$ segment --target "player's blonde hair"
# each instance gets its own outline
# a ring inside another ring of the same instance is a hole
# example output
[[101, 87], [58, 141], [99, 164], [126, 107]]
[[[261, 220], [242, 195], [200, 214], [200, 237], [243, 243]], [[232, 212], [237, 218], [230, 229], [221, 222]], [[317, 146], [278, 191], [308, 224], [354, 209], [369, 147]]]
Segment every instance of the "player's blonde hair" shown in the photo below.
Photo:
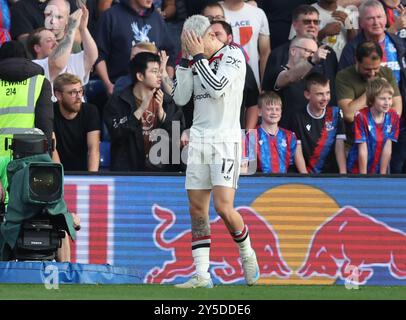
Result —
[[208, 18], [202, 15], [193, 15], [187, 19], [184, 23], [183, 28], [184, 31], [192, 31], [198, 36], [203, 37], [207, 31], [211, 26], [211, 24]]
[[370, 107], [375, 103], [375, 98], [379, 95], [384, 93], [388, 93], [393, 96], [394, 92], [394, 90], [392, 86], [386, 79], [382, 78], [377, 78], [367, 83], [366, 92], [367, 105]]

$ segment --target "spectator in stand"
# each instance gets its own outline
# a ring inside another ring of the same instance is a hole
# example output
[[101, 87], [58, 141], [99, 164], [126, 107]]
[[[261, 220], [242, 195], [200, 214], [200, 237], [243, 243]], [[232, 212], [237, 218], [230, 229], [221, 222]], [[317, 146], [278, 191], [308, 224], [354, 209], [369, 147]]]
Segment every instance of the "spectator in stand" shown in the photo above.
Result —
[[[406, 51], [405, 43], [397, 36], [387, 32], [385, 28], [387, 21], [384, 9], [381, 3], [377, 0], [366, 0], [359, 8], [359, 17], [360, 27], [362, 31], [350, 42], [345, 47], [339, 62], [339, 71], [355, 63], [355, 50], [360, 43], [366, 40], [376, 42], [381, 46], [383, 53], [383, 57], [381, 61], [382, 65], [387, 66], [391, 68], [400, 87], [406, 87], [406, 66], [403, 61]], [[401, 95], [406, 98], [406, 95]]]
[[318, 73], [312, 73], [305, 77], [305, 89], [304, 94], [308, 102], [306, 108], [293, 116], [293, 127], [299, 143], [302, 147], [304, 157], [308, 173], [335, 173], [346, 174], [346, 160], [344, 144], [346, 137], [343, 119], [339, 108], [335, 106], [330, 106], [330, 92], [329, 79], [323, 75]]
[[86, 171], [97, 172], [99, 168], [100, 156], [99, 146], [100, 142], [100, 120], [98, 111], [96, 106], [82, 102], [84, 90], [81, 80], [77, 76], [67, 73], [63, 73], [56, 78], [54, 82], [54, 91], [57, 101], [54, 105], [54, 131], [56, 139], [56, 148], [53, 154], [54, 161], [62, 163], [65, 171]]
[[[250, 130], [246, 135], [245, 143], [243, 145], [243, 161], [252, 161], [256, 161], [256, 165], [257, 171], [265, 173], [287, 173], [290, 167], [295, 163], [296, 169], [299, 173], [307, 173], [306, 167], [301, 147], [301, 145], [297, 145], [297, 138], [294, 132], [279, 127], [278, 124], [281, 118], [282, 112], [282, 102], [279, 96], [273, 92], [265, 92], [260, 95], [258, 100], [259, 114], [262, 120], [260, 125], [254, 131]], [[246, 173], [243, 162], [242, 173]]]
[[[257, 104], [259, 92], [254, 74], [252, 69], [247, 62], [246, 65], [246, 71], [244, 88], [243, 99], [241, 107], [240, 118], [240, 122], [241, 128], [248, 129], [252, 129], [257, 126], [258, 118], [258, 108]], [[233, 36], [231, 26], [227, 22], [223, 21], [211, 21], [211, 27], [217, 38], [219, 40], [226, 45], [232, 45], [233, 41]]]
[[249, 60], [248, 62], [253, 71], [259, 88], [264, 75], [266, 65], [269, 55], [271, 52], [269, 26], [267, 18], [263, 10], [255, 6], [245, 3], [244, 0], [225, 0], [222, 4], [224, 10], [226, 21], [232, 26], [234, 38], [234, 41], [242, 46], [248, 54]]
[[354, 53], [358, 44], [366, 40], [373, 41], [379, 44], [382, 49], [383, 53], [381, 60], [381, 64], [390, 68], [393, 72], [400, 90], [403, 106], [401, 112], [397, 109], [399, 115], [402, 115], [400, 126], [400, 130], [398, 142], [393, 144], [392, 158], [391, 163], [391, 173], [406, 173], [406, 80], [406, 65], [405, 61], [406, 49], [406, 42], [397, 36], [385, 30], [387, 22], [385, 11], [382, 3], [377, 0], [366, 0], [359, 7], [359, 19], [362, 32], [353, 40], [346, 45], [340, 60], [339, 68], [342, 69], [354, 63]]
[[292, 20], [292, 13], [294, 9], [301, 5], [305, 4], [309, 5], [316, 2], [316, 0], [257, 0], [258, 7], [262, 8], [266, 14], [269, 24], [269, 29], [272, 37], [271, 46], [272, 50], [288, 42], [289, 42], [289, 34], [291, 26]]
[[343, 7], [345, 7], [353, 5], [354, 6], [359, 7], [359, 5], [365, 0], [338, 0], [338, 4]]
[[392, 106], [400, 116], [402, 112], [402, 99], [395, 78], [391, 69], [381, 65], [381, 61], [383, 54], [382, 50], [379, 44], [371, 41], [366, 41], [358, 45], [356, 52], [356, 61], [355, 65], [348, 67], [337, 74], [336, 86], [338, 106], [342, 109], [346, 125], [347, 141], [347, 148], [352, 146], [354, 139], [352, 130], [355, 114], [367, 105], [366, 87], [369, 82], [377, 78], [385, 78], [392, 86], [394, 90]]
[[355, 138], [355, 142], [348, 156], [348, 170], [350, 173], [373, 174], [388, 174], [389, 164], [391, 156], [392, 142], [396, 142], [399, 134], [399, 116], [392, 107], [392, 99], [394, 90], [390, 83], [383, 78], [377, 78], [367, 83], [366, 94], [367, 106], [358, 112], [355, 117], [354, 134]]
[[219, 0], [184, 0], [185, 5], [187, 10], [187, 16], [189, 17], [196, 14], [200, 14], [202, 12], [203, 8], [210, 4], [219, 2]]
[[[17, 133], [21, 133], [22, 129], [39, 128], [46, 136], [50, 146], [53, 124], [53, 110], [51, 100], [51, 86], [48, 80], [44, 76], [44, 72], [42, 68], [28, 59], [27, 59], [24, 47], [20, 42], [15, 40], [7, 42], [0, 47], [0, 105], [4, 108], [9, 107], [10, 110], [1, 114], [0, 121], [0, 127], [11, 134]], [[6, 132], [0, 136], [0, 155], [7, 155], [10, 159], [10, 149], [6, 151], [4, 145]], [[13, 88], [14, 85], [15, 94], [7, 94], [6, 88]], [[33, 101], [33, 105], [30, 105], [30, 101]], [[34, 84], [33, 89], [29, 86]]]
[[11, 40], [11, 37], [9, 33], [6, 29], [2, 28], [0, 28], [0, 46], [4, 43]]
[[[135, 55], [141, 52], [150, 52], [156, 54], [158, 54], [158, 50], [154, 43], [148, 42], [139, 42], [132, 47], [129, 61], [131, 62]], [[132, 84], [132, 77], [129, 70], [128, 74], [124, 76], [119, 77], [115, 83], [113, 93], [117, 93], [117, 94], [127, 87]]]
[[10, 12], [8, 2], [7, 0], [0, 0], [0, 29], [4, 29], [8, 31], [10, 30]]
[[[29, 34], [31, 32], [36, 29], [44, 26], [45, 17], [44, 16], [44, 11], [49, 1], [47, 0], [19, 0], [10, 7], [11, 21], [10, 32], [13, 39], [23, 41]], [[77, 10], [76, 1], [74, 0], [67, 0], [70, 4], [70, 11], [71, 13]]]
[[[322, 44], [329, 45], [335, 52], [339, 60], [343, 49], [347, 42], [352, 40], [357, 35], [358, 23], [353, 23], [351, 19], [352, 17], [346, 12], [345, 8], [338, 5], [336, 0], [317, 0], [319, 1], [311, 6], [316, 8], [319, 13], [320, 23], [318, 35], [318, 41]], [[296, 34], [294, 29], [292, 26], [289, 38], [293, 38]]]
[[208, 4], [202, 9], [201, 14], [207, 17], [209, 20], [211, 22], [220, 20], [225, 21], [225, 15], [224, 10], [221, 4], [217, 2], [213, 2]]
[[[59, 44], [62, 41], [66, 33], [70, 12], [70, 5], [69, 1], [65, 0], [50, 0], [44, 10], [44, 18], [45, 16], [44, 26], [55, 34], [56, 40]], [[72, 48], [72, 53], [77, 53], [82, 50], [81, 45], [81, 37], [79, 32], [74, 33], [74, 42]], [[82, 4], [81, 7], [85, 7], [87, 9], [86, 5]], [[86, 15], [89, 15], [88, 10]]]
[[[317, 40], [319, 29], [319, 14], [316, 8], [310, 5], [301, 5], [294, 10], [293, 15], [293, 27], [298, 37], [311, 37]], [[275, 83], [278, 76], [281, 71], [281, 67], [287, 65], [290, 54], [290, 48], [291, 42], [287, 42], [272, 51], [267, 63], [264, 79], [262, 83], [262, 89], [266, 91], [275, 90]], [[297, 79], [304, 78], [306, 74], [310, 72], [309, 68], [314, 72], [318, 72], [325, 75], [330, 81], [331, 103], [333, 106], [336, 102], [335, 91], [335, 78], [337, 70], [337, 58], [335, 52], [324, 45], [322, 48], [329, 51], [325, 59], [321, 59], [318, 64], [314, 66], [309, 63], [308, 68], [302, 69]], [[283, 112], [289, 110], [294, 106], [299, 109], [306, 105], [306, 100], [303, 95], [304, 87], [303, 80], [298, 88], [299, 89], [289, 93], [294, 94], [290, 96], [286, 102], [284, 95], [286, 94], [281, 94], [284, 108]], [[282, 116], [282, 122], [279, 124], [283, 127], [286, 123], [284, 121], [284, 116]]]
[[121, 92], [113, 95], [106, 105], [103, 116], [111, 137], [111, 171], [156, 171], [162, 168], [156, 166], [157, 164], [150, 161], [149, 153], [153, 144], [154, 138], [151, 134], [154, 129], [160, 128], [171, 132], [172, 120], [180, 120], [182, 115], [180, 110], [172, 101], [168, 102], [163, 99], [163, 93], [160, 89], [161, 84], [160, 59], [158, 55], [148, 52], [142, 52], [135, 55], [131, 62], [131, 72], [133, 83]]
[[175, 47], [175, 57], [179, 54], [181, 50], [181, 43], [180, 38], [184, 22], [187, 17], [187, 10], [185, 5], [184, 0], [162, 0], [161, 10], [159, 11], [161, 15], [165, 20], [172, 41]]
[[167, 28], [163, 19], [150, 0], [123, 0], [117, 4], [108, 9], [100, 18], [96, 33], [96, 40], [99, 50], [99, 58], [96, 65], [96, 70], [106, 89], [109, 95], [113, 94], [114, 84], [118, 77], [125, 75], [128, 71], [128, 59], [130, 56], [131, 49], [137, 42], [154, 42], [159, 49], [167, 52], [169, 59], [168, 73], [172, 77], [174, 72], [173, 67], [175, 58], [175, 51], [174, 46], [170, 39]]
[[276, 91], [281, 97], [283, 106], [282, 113], [282, 118], [279, 124], [282, 128], [293, 130], [291, 123], [291, 119], [294, 114], [304, 109], [307, 102], [303, 94], [305, 87], [305, 82], [303, 79], [308, 73], [315, 72], [323, 73], [323, 68], [319, 66], [323, 64], [330, 52], [325, 46], [318, 47], [317, 43], [311, 35], [306, 36], [296, 36], [290, 43], [288, 61], [283, 65], [275, 66], [271, 73], [273, 77], [270, 81], [272, 86], [267, 85], [264, 89], [267, 91]]
[[[88, 18], [88, 12], [87, 7], [83, 6], [71, 15], [70, 14], [69, 20], [64, 37], [58, 45], [53, 33], [42, 29], [38, 29], [31, 33], [27, 41], [28, 50], [38, 59], [32, 60], [43, 67], [45, 71], [45, 76], [52, 82], [59, 74], [67, 72], [78, 76], [85, 85], [88, 81], [90, 72], [98, 54], [97, 47], [87, 28]], [[71, 54], [72, 47], [74, 40], [74, 33], [79, 28], [83, 44], [84, 50], [75, 54]], [[57, 4], [66, 5], [64, 1]], [[69, 12], [62, 9], [61, 12]]]
[[406, 6], [406, 1], [396, 0], [379, 0], [384, 8], [387, 19], [386, 29], [389, 33], [396, 34], [400, 38], [406, 41], [406, 11], [405, 4]]
[[[204, 7], [201, 13], [202, 15], [207, 17], [208, 18], [210, 22], [217, 21], [225, 21], [225, 17], [224, 10], [221, 4], [217, 2], [213, 3], [209, 3], [206, 7]], [[244, 54], [246, 61], [249, 62], [249, 57], [246, 50], [240, 45], [236, 43], [232, 39], [231, 45], [240, 47]]]

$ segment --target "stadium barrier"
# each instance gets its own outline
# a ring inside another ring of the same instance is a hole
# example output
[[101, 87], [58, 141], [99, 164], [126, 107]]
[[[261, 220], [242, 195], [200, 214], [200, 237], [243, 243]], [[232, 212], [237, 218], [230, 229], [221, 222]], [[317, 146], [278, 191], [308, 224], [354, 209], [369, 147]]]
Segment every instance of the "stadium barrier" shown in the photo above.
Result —
[[[404, 195], [406, 188], [406, 179], [391, 177], [348, 177], [254, 176], [240, 178], [235, 205], [246, 221], [259, 262], [261, 274], [259, 284], [340, 284], [353, 283], [365, 285], [406, 285], [406, 199]], [[137, 269], [141, 283], [154, 283], [165, 284], [182, 282], [193, 273], [190, 240], [191, 236], [187, 197], [184, 187], [184, 176], [143, 175], [139, 176], [73, 176], [65, 176], [65, 197], [70, 211], [78, 212], [81, 219], [81, 229], [77, 234], [77, 241], [72, 244], [72, 263], [109, 265]], [[210, 212], [212, 235], [211, 258], [211, 271], [214, 283], [244, 284], [242, 271], [237, 248], [211, 205]]]

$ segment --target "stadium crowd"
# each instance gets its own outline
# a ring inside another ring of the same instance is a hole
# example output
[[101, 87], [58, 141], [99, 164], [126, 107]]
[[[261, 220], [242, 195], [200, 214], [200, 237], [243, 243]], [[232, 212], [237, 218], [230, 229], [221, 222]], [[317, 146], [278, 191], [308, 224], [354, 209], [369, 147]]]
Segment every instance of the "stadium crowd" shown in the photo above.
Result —
[[[11, 126], [30, 126], [13, 106], [7, 104], [12, 95], [20, 107], [27, 103], [27, 92], [32, 89], [36, 118], [32, 124], [57, 142], [51, 158], [62, 163], [66, 171], [185, 171], [185, 165], [182, 156], [188, 145], [188, 130], [192, 125], [194, 101], [211, 97], [206, 95], [193, 95], [190, 100], [176, 104], [172, 96], [178, 82], [174, 73], [178, 66], [194, 67], [193, 55], [184, 60], [183, 22], [193, 14], [202, 14], [210, 20], [212, 32], [223, 44], [241, 48], [246, 61], [232, 61], [246, 64], [246, 75], [240, 116], [243, 144], [243, 173], [253, 171], [268, 173], [376, 173], [381, 174], [406, 173], [406, 8], [401, 0], [271, 0], [265, 1], [223, 0], [0, 0], [0, 129], [4, 135]], [[207, 60], [223, 59], [221, 55], [214, 55]]]

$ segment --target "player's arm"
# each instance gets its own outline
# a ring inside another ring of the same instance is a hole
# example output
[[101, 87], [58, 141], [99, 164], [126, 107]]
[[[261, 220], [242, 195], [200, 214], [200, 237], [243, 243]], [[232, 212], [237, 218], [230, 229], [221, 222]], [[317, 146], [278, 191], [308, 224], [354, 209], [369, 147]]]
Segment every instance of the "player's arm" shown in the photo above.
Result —
[[212, 98], [217, 99], [221, 97], [227, 90], [232, 83], [239, 77], [245, 79], [246, 67], [245, 58], [242, 52], [239, 48], [230, 46], [228, 50], [224, 54], [224, 55], [220, 60], [216, 74], [210, 69], [209, 62], [204, 56], [204, 46], [202, 38], [197, 36], [194, 32], [186, 32], [184, 36], [185, 40], [185, 44], [188, 50], [193, 57], [193, 61], [195, 69], [204, 87]]
[[225, 54], [221, 60], [216, 74], [214, 74], [209, 65], [209, 61], [204, 58], [202, 54], [198, 54], [194, 56], [194, 64], [198, 75], [204, 86], [212, 98], [220, 98], [228, 89], [231, 84], [239, 77], [245, 78], [246, 66], [243, 54], [239, 48], [230, 48], [226, 54]]
[[388, 170], [389, 163], [391, 158], [392, 150], [392, 142], [389, 138], [385, 143], [382, 153], [380, 161], [380, 174], [387, 174]]
[[173, 82], [173, 87], [172, 96], [175, 103], [179, 106], [184, 106], [189, 102], [191, 97], [193, 93], [193, 76], [192, 69], [188, 67], [189, 62], [190, 61], [186, 59], [182, 59], [180, 63], [176, 68], [176, 73], [175, 71], [176, 76]]
[[189, 102], [191, 97], [193, 93], [193, 74], [192, 70], [189, 66], [189, 52], [187, 48], [186, 42], [187, 40], [185, 32], [182, 32], [181, 37], [181, 46], [182, 58], [180, 64], [176, 68], [175, 74], [175, 78], [173, 82], [173, 87], [172, 96], [175, 103], [179, 106], [184, 106]]

